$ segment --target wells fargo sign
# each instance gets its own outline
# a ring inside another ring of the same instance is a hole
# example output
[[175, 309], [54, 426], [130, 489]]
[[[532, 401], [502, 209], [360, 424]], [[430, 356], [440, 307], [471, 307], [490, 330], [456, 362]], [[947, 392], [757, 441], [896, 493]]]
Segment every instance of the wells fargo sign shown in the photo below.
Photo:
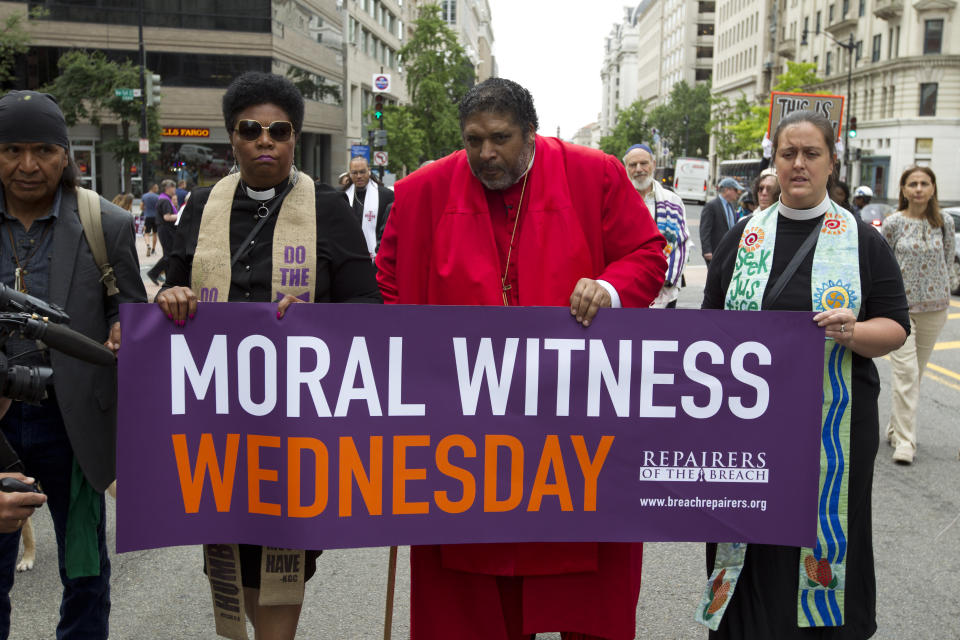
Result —
[[174, 127], [163, 127], [162, 134], [165, 137], [179, 137], [202, 138], [208, 138], [210, 135], [210, 128]]

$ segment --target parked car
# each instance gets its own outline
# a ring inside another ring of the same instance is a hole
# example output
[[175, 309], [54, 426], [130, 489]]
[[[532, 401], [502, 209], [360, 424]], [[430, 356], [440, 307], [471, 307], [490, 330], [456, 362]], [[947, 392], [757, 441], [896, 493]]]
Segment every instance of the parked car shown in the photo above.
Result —
[[895, 208], [890, 205], [882, 203], [871, 203], [866, 205], [861, 209], [860, 213], [862, 220], [874, 227], [880, 233], [883, 220], [890, 215], [895, 212]]
[[952, 295], [960, 295], [960, 206], [956, 207], [948, 207], [941, 210], [942, 214], [951, 216], [954, 222], [955, 238], [955, 252], [954, 259], [950, 275], [950, 286]]
[[182, 144], [179, 150], [179, 156], [182, 161], [189, 162], [198, 165], [205, 165], [213, 159], [213, 149], [204, 145], [192, 144]]

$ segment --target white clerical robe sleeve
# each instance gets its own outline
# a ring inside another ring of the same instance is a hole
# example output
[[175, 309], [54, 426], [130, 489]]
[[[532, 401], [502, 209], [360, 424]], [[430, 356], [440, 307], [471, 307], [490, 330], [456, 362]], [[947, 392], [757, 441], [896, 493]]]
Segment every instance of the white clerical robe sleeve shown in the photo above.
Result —
[[609, 294], [611, 298], [611, 308], [621, 308], [621, 301], [618, 293], [614, 287], [609, 283], [603, 280], [599, 280], [595, 281], [606, 290]]

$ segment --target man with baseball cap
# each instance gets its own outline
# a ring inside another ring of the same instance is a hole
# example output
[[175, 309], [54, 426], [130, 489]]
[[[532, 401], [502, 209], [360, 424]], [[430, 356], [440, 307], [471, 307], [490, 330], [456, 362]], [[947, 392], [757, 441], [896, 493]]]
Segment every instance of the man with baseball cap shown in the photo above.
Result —
[[718, 183], [719, 196], [705, 205], [701, 213], [700, 228], [701, 251], [707, 264], [711, 261], [714, 249], [726, 233], [736, 223], [737, 202], [740, 194], [745, 188], [733, 178], [727, 176]]
[[[107, 258], [116, 276], [118, 293], [109, 296], [100, 279], [102, 275], [86, 240], [78, 212], [77, 169], [70, 159], [67, 129], [62, 112], [51, 95], [29, 91], [14, 91], [0, 98], [0, 283], [66, 309], [71, 327], [117, 352], [121, 339], [118, 304], [147, 301], [140, 275], [131, 215], [100, 197], [99, 202]], [[38, 350], [36, 341], [9, 338], [3, 347], [6, 357], [22, 365], [52, 367], [55, 374], [43, 400], [33, 404], [14, 399], [0, 421], [0, 430], [31, 477], [36, 479], [43, 493], [31, 505], [46, 501], [56, 534], [60, 575], [63, 589], [56, 639], [107, 639], [110, 604], [110, 566], [105, 541], [105, 507], [103, 492], [115, 477], [117, 368], [92, 365], [48, 349]], [[1, 527], [0, 562], [0, 639], [9, 637], [11, 607], [9, 593], [13, 584], [22, 520], [17, 527]], [[0, 503], [0, 520], [5, 506]]]

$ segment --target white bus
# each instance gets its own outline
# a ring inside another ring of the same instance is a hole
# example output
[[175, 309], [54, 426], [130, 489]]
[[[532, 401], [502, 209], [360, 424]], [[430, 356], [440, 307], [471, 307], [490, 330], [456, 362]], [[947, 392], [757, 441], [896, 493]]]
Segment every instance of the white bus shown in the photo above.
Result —
[[723, 178], [730, 177], [734, 178], [743, 186], [750, 190], [753, 181], [759, 174], [761, 170], [761, 159], [738, 159], [719, 162], [717, 182], [719, 183]]
[[705, 205], [707, 199], [709, 178], [709, 161], [702, 158], [680, 158], [675, 161], [674, 172], [674, 191], [684, 200], [693, 200]]

